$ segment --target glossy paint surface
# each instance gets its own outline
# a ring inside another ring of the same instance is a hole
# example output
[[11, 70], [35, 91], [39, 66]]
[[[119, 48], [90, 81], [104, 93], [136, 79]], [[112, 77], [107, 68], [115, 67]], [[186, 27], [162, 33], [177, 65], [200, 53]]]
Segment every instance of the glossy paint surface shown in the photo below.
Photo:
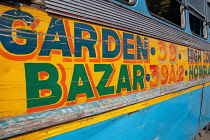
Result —
[[200, 114], [200, 105], [202, 94], [202, 88], [195, 90], [185, 94], [154, 105], [148, 107], [129, 114], [125, 114], [90, 126], [79, 129], [50, 138], [48, 140], [65, 139], [69, 138], [73, 140], [90, 139], [90, 140], [97, 139], [105, 140], [110, 139], [126, 140], [130, 139], [135, 140], [137, 139], [142, 140], [149, 140], [153, 139], [168, 140], [168, 139], [173, 140], [191, 140], [197, 133]]

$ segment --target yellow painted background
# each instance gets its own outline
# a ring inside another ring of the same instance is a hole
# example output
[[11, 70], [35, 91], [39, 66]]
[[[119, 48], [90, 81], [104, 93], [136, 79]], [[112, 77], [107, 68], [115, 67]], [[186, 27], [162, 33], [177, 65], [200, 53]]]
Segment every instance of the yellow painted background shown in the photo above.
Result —
[[[37, 59], [37, 56], [32, 59], [25, 61], [19, 61], [11, 60], [7, 59], [0, 55], [0, 118], [18, 115], [24, 114], [27, 112], [26, 103], [26, 85], [25, 76], [24, 63], [50, 63], [56, 66], [57, 63], [61, 63], [66, 69], [73, 69], [74, 64], [84, 64], [84, 62], [75, 62], [74, 55], [72, 58], [73, 62], [63, 62], [63, 57], [60, 55], [52, 54], [52, 61], [41, 61]], [[71, 29], [72, 36], [74, 32], [73, 30], [74, 22], [78, 22], [85, 23], [80, 21], [72, 19], [60, 17], [53, 15], [51, 15], [43, 11], [36, 9], [32, 7], [23, 6], [19, 9], [6, 6], [0, 5], [0, 17], [5, 11], [13, 9], [24, 11], [29, 13], [41, 21], [39, 25], [34, 31], [41, 33], [46, 33], [51, 20], [52, 16], [63, 19], [68, 19], [69, 25]], [[159, 48], [157, 39], [149, 38], [149, 47], [152, 47], [156, 48], [156, 55], [150, 55], [150, 63], [140, 62], [142, 63], [135, 63], [145, 66], [147, 74], [151, 72], [149, 69], [149, 65], [156, 65], [160, 66], [162, 64], [158, 60], [158, 55], [162, 55]], [[176, 64], [184, 66], [185, 70], [188, 70], [188, 66], [187, 47], [176, 45], [178, 52], [182, 57], [180, 61], [177, 57]], [[85, 63], [89, 66], [94, 80], [94, 84], [97, 85], [101, 78], [103, 73], [94, 74], [94, 70], [93, 68], [94, 62], [89, 62], [89, 57], [87, 52], [87, 59]], [[69, 87], [72, 75], [72, 71], [68, 70], [66, 74], [67, 79], [66, 84], [69, 92]], [[120, 65], [124, 63], [122, 58], [116, 62], [112, 62], [116, 69], [120, 69]], [[110, 86], [117, 84], [118, 78], [118, 74], [115, 74], [112, 81]], [[95, 28], [99, 28], [101, 33], [101, 28], [109, 28], [105, 27], [88, 23], [86, 23], [90, 25]], [[146, 89], [148, 90], [160, 87], [162, 85], [152, 88], [149, 86], [149, 82], [145, 82]], [[0, 49], [8, 53], [4, 48], [0, 41]], [[86, 99], [78, 99], [78, 103], [86, 102]], [[169, 50], [168, 46], [172, 43], [166, 42], [165, 41], [167, 48], [167, 53]], [[188, 76], [184, 76], [184, 80], [185, 82], [189, 80]], [[167, 62], [163, 64], [170, 66], [170, 61], [165, 61]], [[132, 69], [132, 63], [125, 63]], [[108, 62], [100, 62], [99, 64], [103, 63], [106, 64], [111, 64]], [[121, 31], [113, 29], [113, 30], [118, 31], [122, 34], [125, 31]], [[127, 94], [125, 91], [121, 94]], [[65, 104], [61, 105], [65, 107]], [[172, 82], [171, 84], [176, 84]], [[169, 57], [166, 58], [169, 59]], [[131, 74], [132, 76], [132, 70]], [[143, 37], [145, 36], [140, 36]], [[100, 49], [101, 51], [101, 46]]]

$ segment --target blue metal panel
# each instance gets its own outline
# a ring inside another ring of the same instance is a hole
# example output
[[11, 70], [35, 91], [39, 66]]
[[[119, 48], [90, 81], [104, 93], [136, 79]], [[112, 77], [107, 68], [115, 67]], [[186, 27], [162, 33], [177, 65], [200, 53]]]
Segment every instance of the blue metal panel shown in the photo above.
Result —
[[210, 86], [206, 86], [205, 88], [204, 86], [203, 96], [202, 105], [201, 118], [199, 128], [200, 130], [204, 128], [210, 121]]
[[82, 140], [80, 139], [101, 140], [117, 139], [120, 140], [153, 140], [151, 139], [159, 140], [157, 139], [166, 140], [178, 140], [176, 139], [183, 140], [191, 140], [197, 133], [200, 114], [200, 106], [202, 95], [202, 89], [198, 89], [191, 92], [154, 105], [129, 114], [122, 115], [118, 117], [89, 126], [56, 136], [52, 138], [48, 138], [54, 140], [61, 139]]

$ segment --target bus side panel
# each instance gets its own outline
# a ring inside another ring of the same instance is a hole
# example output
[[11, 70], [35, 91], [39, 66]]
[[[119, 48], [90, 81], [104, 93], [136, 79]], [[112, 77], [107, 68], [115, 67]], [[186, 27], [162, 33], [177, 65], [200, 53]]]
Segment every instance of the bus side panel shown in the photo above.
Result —
[[208, 86], [204, 87], [203, 94], [202, 107], [201, 114], [201, 118], [200, 122], [199, 127], [200, 130], [204, 128], [210, 121], [210, 86], [208, 83]]
[[178, 140], [176, 139], [183, 140], [189, 140], [193, 138], [197, 133], [200, 114], [200, 104], [202, 96], [202, 88], [197, 89], [182, 95], [148, 107], [137, 111], [132, 113], [122, 115], [96, 124], [79, 129], [69, 132], [53, 137], [49, 138], [49, 140], [65, 139], [78, 140], [83, 139], [98, 140], [96, 139], [105, 140], [111, 139], [128, 140], [138, 139], [159, 140], [157, 139], [166, 140], [171, 139]]

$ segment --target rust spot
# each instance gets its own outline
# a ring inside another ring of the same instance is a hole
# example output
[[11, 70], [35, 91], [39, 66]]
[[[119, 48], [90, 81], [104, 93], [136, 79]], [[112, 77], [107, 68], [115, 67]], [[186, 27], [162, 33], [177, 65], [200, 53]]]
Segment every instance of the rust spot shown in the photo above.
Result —
[[9, 72], [10, 69], [8, 67], [5, 71], [5, 73]]

